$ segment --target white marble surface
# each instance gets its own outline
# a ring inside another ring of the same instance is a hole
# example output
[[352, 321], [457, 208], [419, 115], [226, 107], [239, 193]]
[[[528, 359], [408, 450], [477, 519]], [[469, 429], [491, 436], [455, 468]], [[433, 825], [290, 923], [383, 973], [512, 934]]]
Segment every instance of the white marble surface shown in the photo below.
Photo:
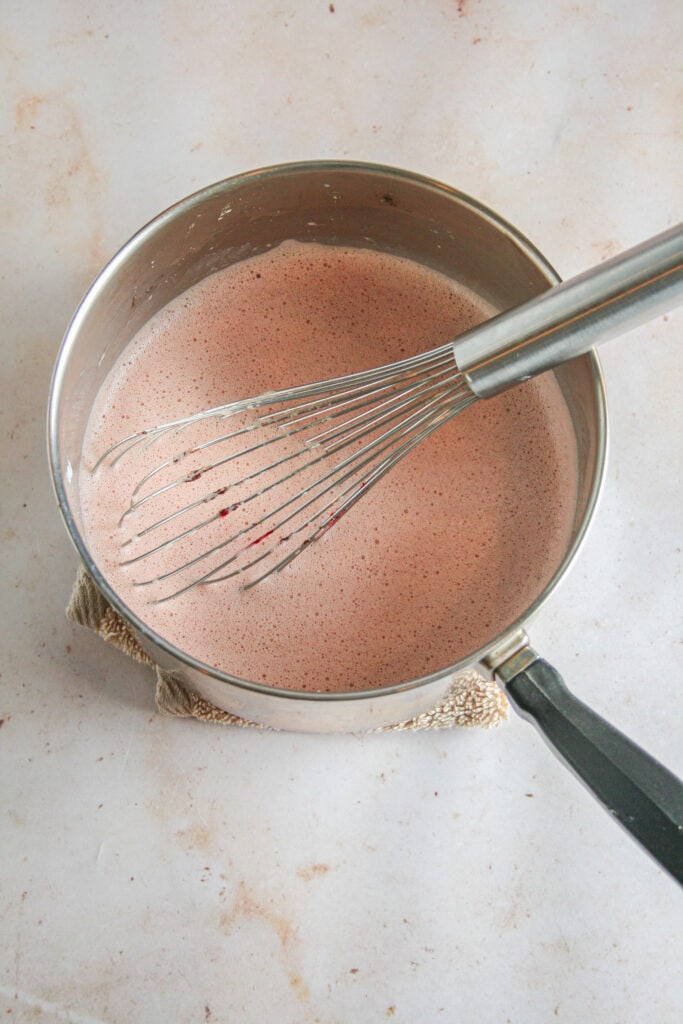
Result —
[[[2, 455], [2, 591], [0, 1008], [8, 1021], [293, 1024], [371, 1022], [675, 1022], [683, 1000], [681, 890], [628, 839], [517, 717], [495, 732], [323, 737], [234, 731], [157, 716], [148, 674], [63, 618], [76, 560], [53, 504], [44, 451], [44, 415], [52, 363], [69, 316], [98, 268], [138, 226], [183, 194], [240, 170], [292, 159], [350, 157], [409, 167], [447, 181], [493, 206], [524, 231], [566, 276], [681, 219], [683, 204], [682, 84], [683, 10], [678, 0], [598, 0], [590, 4], [465, 0], [280, 0], [1, 3], [0, 7]], [[534, 625], [533, 640], [560, 668], [576, 692], [677, 771], [683, 774], [681, 659], [681, 313], [608, 346], [603, 357], [611, 411], [611, 458], [604, 499], [579, 565]]]

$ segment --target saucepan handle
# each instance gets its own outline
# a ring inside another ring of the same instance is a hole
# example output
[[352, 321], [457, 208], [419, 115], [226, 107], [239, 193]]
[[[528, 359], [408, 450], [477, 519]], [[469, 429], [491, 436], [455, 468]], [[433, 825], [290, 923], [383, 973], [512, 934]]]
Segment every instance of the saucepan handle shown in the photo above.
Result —
[[503, 681], [513, 706], [522, 716], [536, 725], [557, 754], [582, 780], [606, 808], [631, 834], [678, 882], [683, 884], [683, 782], [570, 692], [557, 671], [527, 646], [494, 670], [496, 676]]

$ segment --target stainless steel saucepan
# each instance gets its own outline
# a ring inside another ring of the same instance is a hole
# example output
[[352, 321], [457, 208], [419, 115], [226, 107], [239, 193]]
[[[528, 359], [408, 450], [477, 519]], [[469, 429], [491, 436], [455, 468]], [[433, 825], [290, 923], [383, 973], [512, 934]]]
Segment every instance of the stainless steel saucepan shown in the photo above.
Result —
[[462, 282], [499, 311], [520, 304], [559, 280], [542, 255], [509, 224], [474, 200], [439, 183], [400, 170], [359, 163], [315, 162], [267, 168], [220, 182], [185, 199], [155, 219], [130, 240], [99, 275], [74, 316], [57, 358], [49, 405], [49, 456], [57, 499], [69, 533], [89, 573], [107, 600], [126, 618], [151, 656], [214, 704], [247, 719], [281, 729], [317, 732], [361, 731], [409, 719], [437, 704], [446, 692], [454, 674], [473, 664], [497, 675], [518, 712], [534, 721], [561, 757], [585, 781], [606, 807], [671, 874], [683, 882], [683, 783], [569, 693], [557, 672], [531, 649], [524, 629], [557, 586], [578, 552], [596, 506], [604, 470], [607, 434], [604, 388], [597, 357], [591, 352], [554, 371], [572, 417], [579, 459], [579, 492], [570, 542], [548, 585], [526, 611], [486, 644], [462, 660], [428, 676], [358, 693], [315, 693], [286, 690], [252, 682], [214, 669], [176, 648], [134, 615], [109, 585], [90, 555], [82, 527], [78, 473], [85, 429], [96, 394], [115, 361], [139, 328], [168, 302], [212, 272], [266, 250], [287, 239], [374, 248], [421, 262]]

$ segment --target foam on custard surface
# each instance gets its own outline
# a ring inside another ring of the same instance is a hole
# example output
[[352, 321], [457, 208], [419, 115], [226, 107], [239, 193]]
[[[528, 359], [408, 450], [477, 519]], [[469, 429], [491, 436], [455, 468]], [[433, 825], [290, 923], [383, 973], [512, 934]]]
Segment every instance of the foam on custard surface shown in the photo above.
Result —
[[[81, 489], [86, 534], [95, 562], [130, 609], [173, 644], [209, 665], [259, 683], [304, 690], [354, 690], [395, 683], [442, 669], [469, 655], [516, 619], [543, 589], [563, 558], [571, 530], [577, 490], [577, 458], [569, 414], [551, 373], [495, 399], [481, 402], [440, 429], [399, 464], [326, 535], [278, 575], [245, 592], [233, 581], [199, 587], [172, 601], [154, 605], [145, 589], [132, 586], [141, 568], [121, 568], [119, 519], [142, 472], [160, 458], [156, 447], [91, 474], [87, 470], [110, 444], [132, 431], [246, 396], [378, 365], [443, 344], [487, 315], [482, 304], [444, 277], [412, 262], [372, 251], [290, 243], [211, 276], [174, 301], [147, 324], [125, 350], [101, 390], [92, 412], [85, 442]], [[169, 549], [155, 566], [177, 564], [177, 552]]]

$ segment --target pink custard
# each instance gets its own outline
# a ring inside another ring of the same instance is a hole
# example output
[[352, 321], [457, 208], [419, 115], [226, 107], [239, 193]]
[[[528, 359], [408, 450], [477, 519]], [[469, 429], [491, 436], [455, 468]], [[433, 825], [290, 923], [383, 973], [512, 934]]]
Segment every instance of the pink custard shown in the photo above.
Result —
[[[266, 391], [331, 377], [393, 361], [443, 344], [491, 313], [481, 301], [449, 279], [411, 261], [372, 251], [288, 242], [274, 250], [218, 272], [187, 291], [148, 322], [128, 346], [104, 383], [92, 412], [85, 441], [81, 485], [83, 515], [88, 543], [96, 564], [127, 606], [162, 637], [206, 664], [254, 682], [306, 691], [352, 691], [414, 679], [464, 659], [509, 626], [538, 596], [557, 569], [568, 546], [577, 495], [577, 453], [570, 415], [552, 373], [494, 399], [480, 402], [444, 426], [409, 455], [327, 533], [284, 570], [245, 592], [239, 579], [199, 586], [172, 600], [154, 604], [162, 589], [134, 584], [180, 564], [177, 546], [158, 552], [151, 565], [120, 565], [136, 545], [121, 546], [141, 522], [118, 524], [138, 480], [158, 462], [186, 446], [183, 434], [90, 472], [103, 450], [133, 431]], [[222, 521], [184, 543], [183, 561], [218, 541]], [[207, 491], [222, 486], [221, 469], [193, 486]], [[156, 505], [164, 512], [187, 501], [176, 493]]]

